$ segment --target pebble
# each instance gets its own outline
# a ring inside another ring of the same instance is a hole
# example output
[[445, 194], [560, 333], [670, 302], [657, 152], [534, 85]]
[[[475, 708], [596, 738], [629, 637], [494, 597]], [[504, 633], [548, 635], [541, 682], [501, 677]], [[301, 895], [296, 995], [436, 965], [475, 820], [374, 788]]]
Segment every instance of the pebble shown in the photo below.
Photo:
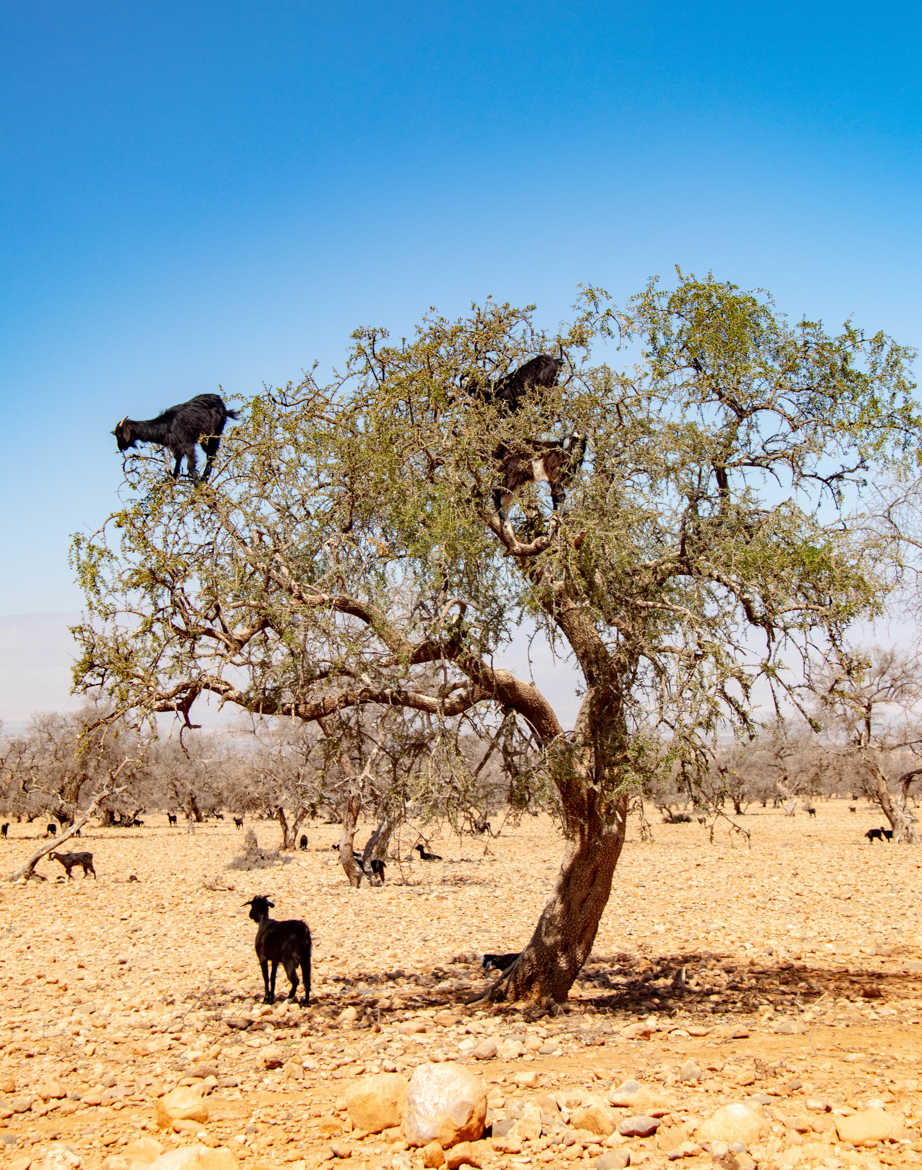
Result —
[[639, 1114], [628, 1118], [619, 1124], [618, 1131], [622, 1136], [629, 1136], [648, 1137], [655, 1133], [660, 1123], [658, 1119], [643, 1114]]

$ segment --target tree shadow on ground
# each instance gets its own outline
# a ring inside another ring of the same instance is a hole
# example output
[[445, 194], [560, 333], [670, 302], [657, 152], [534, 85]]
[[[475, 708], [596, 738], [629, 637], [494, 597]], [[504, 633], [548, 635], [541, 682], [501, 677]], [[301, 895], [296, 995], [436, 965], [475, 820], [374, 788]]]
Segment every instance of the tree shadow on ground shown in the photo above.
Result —
[[646, 960], [627, 953], [589, 960], [574, 988], [580, 1006], [600, 1012], [634, 1015], [649, 1013], [709, 1018], [715, 1015], [746, 1015], [768, 1006], [776, 1010], [793, 1012], [825, 999], [846, 999], [858, 1001], [919, 997], [920, 976], [855, 967], [830, 969], [791, 961], [772, 962], [742, 959], [735, 955], [707, 952], [684, 952]]
[[[625, 1024], [650, 1014], [680, 1023], [713, 1025], [716, 1016], [744, 1019], [766, 1007], [793, 1015], [822, 1000], [850, 1000], [857, 1003], [880, 1000], [918, 999], [922, 993], [922, 976], [854, 967], [832, 969], [791, 962], [760, 962], [714, 952], [686, 952], [646, 959], [627, 953], [592, 958], [583, 969], [564, 1012], [597, 1014]], [[526, 1019], [546, 1014], [545, 1009], [513, 1004], [489, 1005], [481, 1001], [496, 977], [480, 971], [480, 955], [463, 955], [426, 972], [397, 968], [326, 977], [325, 983], [335, 989], [315, 994], [305, 1017], [327, 1017], [333, 1022], [345, 1008], [355, 1008], [358, 1025], [376, 1026], [414, 1014], [447, 1009], [462, 1012], [476, 1007], [499, 1014], [523, 1015]], [[254, 993], [242, 993], [239, 988], [213, 986], [197, 1004], [221, 1014], [240, 1009], [244, 1028], [248, 1011], [260, 1001]], [[281, 1018], [272, 1022], [274, 1027], [296, 1027], [299, 1019]], [[288, 987], [280, 972], [281, 990]]]

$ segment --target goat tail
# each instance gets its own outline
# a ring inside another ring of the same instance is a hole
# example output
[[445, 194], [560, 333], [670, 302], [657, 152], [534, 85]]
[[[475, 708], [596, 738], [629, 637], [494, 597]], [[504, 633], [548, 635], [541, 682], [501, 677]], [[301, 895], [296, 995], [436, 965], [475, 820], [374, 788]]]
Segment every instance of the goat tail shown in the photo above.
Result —
[[240, 413], [241, 412], [229, 409], [226, 409], [226, 413], [228, 418], [236, 420], [240, 417]]

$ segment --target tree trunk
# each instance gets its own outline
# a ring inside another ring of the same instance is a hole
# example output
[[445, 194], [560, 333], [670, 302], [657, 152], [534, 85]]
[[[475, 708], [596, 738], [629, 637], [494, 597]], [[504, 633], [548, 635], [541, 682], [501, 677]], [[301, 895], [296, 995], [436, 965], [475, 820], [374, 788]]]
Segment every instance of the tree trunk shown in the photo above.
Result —
[[276, 819], [278, 820], [282, 830], [282, 838], [281, 851], [291, 851], [295, 849], [294, 830], [289, 828], [284, 808], [280, 804], [275, 811]]
[[359, 793], [353, 790], [345, 803], [342, 820], [342, 832], [340, 844], [340, 860], [350, 885], [356, 888], [360, 886], [363, 874], [355, 860], [354, 853], [354, 839], [358, 818], [361, 808], [361, 799]]
[[362, 861], [364, 868], [369, 872], [369, 864], [372, 859], [385, 861], [390, 840], [394, 830], [399, 823], [401, 818], [385, 816], [379, 823], [367, 842], [363, 852]]
[[897, 843], [918, 843], [918, 838], [913, 819], [908, 809], [908, 790], [912, 781], [919, 773], [918, 769], [905, 773], [900, 779], [900, 793], [895, 801], [891, 796], [886, 777], [875, 759], [867, 754], [863, 761], [870, 778], [871, 796], [877, 801], [893, 830], [893, 841]]
[[610, 896], [613, 876], [624, 843], [627, 805], [625, 799], [613, 824], [603, 824], [597, 816], [590, 816], [580, 828], [579, 837], [570, 843], [552, 895], [542, 913], [531, 939], [515, 963], [490, 991], [488, 998], [494, 1002], [518, 1000], [562, 1003], [591, 951], [601, 917]]

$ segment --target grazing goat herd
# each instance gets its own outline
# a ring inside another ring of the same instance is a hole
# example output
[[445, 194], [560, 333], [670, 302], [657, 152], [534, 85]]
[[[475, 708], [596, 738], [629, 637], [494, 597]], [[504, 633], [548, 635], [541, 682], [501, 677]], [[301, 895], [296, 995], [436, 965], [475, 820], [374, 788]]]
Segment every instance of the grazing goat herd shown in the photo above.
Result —
[[[209, 478], [227, 419], [238, 417], [217, 394], [203, 394], [169, 408], [156, 417], [146, 420], [122, 419], [113, 430], [120, 453], [136, 446], [138, 442], [149, 442], [167, 448], [173, 456], [172, 476], [177, 479], [184, 459], [189, 478], [196, 483]], [[531, 439], [513, 443], [498, 443], [492, 455], [499, 475], [492, 492], [494, 508], [504, 525], [516, 494], [525, 484], [545, 482], [549, 485], [553, 510], [557, 510], [564, 504], [566, 492], [582, 465], [586, 453], [587, 441], [584, 435], [572, 433], [559, 440]], [[564, 362], [562, 346], [559, 357], [540, 354], [493, 382], [469, 379], [463, 385], [469, 395], [491, 403], [503, 414], [512, 415], [519, 410], [530, 389], [552, 387], [558, 380]], [[205, 450], [206, 462], [200, 478], [197, 471], [196, 448], [199, 444]]]

